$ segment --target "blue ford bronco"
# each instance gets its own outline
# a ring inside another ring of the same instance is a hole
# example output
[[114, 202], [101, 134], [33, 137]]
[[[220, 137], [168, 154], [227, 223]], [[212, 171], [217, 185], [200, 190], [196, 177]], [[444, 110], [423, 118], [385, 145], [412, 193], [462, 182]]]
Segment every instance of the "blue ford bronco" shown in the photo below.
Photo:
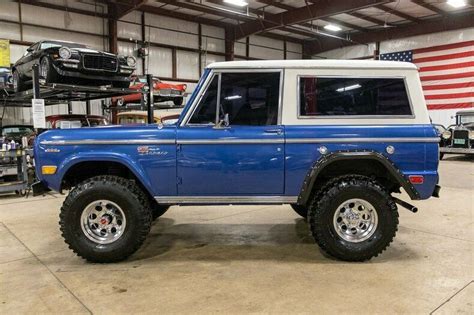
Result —
[[416, 212], [415, 207], [393, 196], [403, 189], [412, 200], [426, 199], [439, 194], [438, 177], [439, 138], [429, 119], [417, 69], [413, 64], [387, 61], [296, 60], [292, 61], [238, 61], [211, 64], [205, 71], [177, 122], [165, 125], [115, 126], [47, 131], [37, 137], [35, 145], [36, 168], [39, 180], [34, 189], [37, 193], [46, 188], [57, 191], [70, 190], [60, 211], [60, 229], [67, 244], [78, 255], [92, 262], [113, 262], [123, 260], [135, 252], [145, 240], [153, 220], [161, 215], [172, 205], [287, 204], [308, 221], [311, 232], [318, 245], [331, 256], [348, 261], [364, 261], [376, 256], [388, 247], [396, 234], [398, 222], [397, 204]]

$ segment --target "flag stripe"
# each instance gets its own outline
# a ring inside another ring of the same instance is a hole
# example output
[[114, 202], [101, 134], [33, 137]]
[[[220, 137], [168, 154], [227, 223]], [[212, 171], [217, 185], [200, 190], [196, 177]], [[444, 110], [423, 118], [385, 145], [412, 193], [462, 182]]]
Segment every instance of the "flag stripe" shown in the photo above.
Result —
[[416, 49], [412, 51], [416, 54], [428, 52], [438, 51], [456, 48], [474, 46], [474, 41], [465, 41], [467, 42], [462, 42], [451, 44], [441, 45], [432, 47], [417, 49]]
[[[425, 67], [421, 67], [419, 71], [422, 72], [426, 72], [444, 70], [449, 70], [463, 68], [463, 69], [467, 67], [467, 68], [474, 67], [474, 61], [470, 61], [468, 62], [460, 63], [445, 65], [431, 66]], [[474, 69], [470, 69], [470, 70], [474, 70]]]
[[474, 97], [468, 97], [464, 98], [446, 99], [434, 99], [426, 100], [426, 103], [430, 105], [448, 103], [455, 103], [474, 102]]
[[473, 50], [473, 47], [461, 47], [463, 48], [458, 48], [447, 50], [430, 52], [418, 54], [413, 54], [413, 57], [416, 59], [431, 57], [443, 55], [453, 54], [460, 53], [468, 52]]
[[474, 70], [473, 72], [459, 73], [458, 73], [443, 75], [424, 76], [420, 78], [422, 80], [421, 81], [440, 80], [450, 79], [465, 78], [473, 77], [474, 79]]
[[471, 102], [467, 102], [463, 103], [446, 104], [428, 105], [427, 106], [428, 110], [435, 110], [450, 109], [465, 108], [469, 108], [473, 107], [473, 103]]
[[470, 97], [474, 97], [474, 92], [468, 92], [464, 93], [460, 93], [444, 94], [429, 95], [425, 95], [425, 99], [427, 100], [442, 99], [463, 98]]
[[473, 57], [474, 55], [474, 50], [467, 51], [458, 53], [432, 56], [430, 57], [415, 58], [414, 57], [413, 62], [417, 64], [426, 62], [439, 61], [443, 61], [453, 59], [457, 60], [456, 59], [468, 57]]
[[423, 90], [425, 91], [440, 90], [451, 89], [455, 89], [462, 88], [460, 89], [467, 88], [474, 88], [474, 81], [472, 82], [465, 82], [459, 83], [445, 84], [433, 85], [429, 85], [423, 86]]

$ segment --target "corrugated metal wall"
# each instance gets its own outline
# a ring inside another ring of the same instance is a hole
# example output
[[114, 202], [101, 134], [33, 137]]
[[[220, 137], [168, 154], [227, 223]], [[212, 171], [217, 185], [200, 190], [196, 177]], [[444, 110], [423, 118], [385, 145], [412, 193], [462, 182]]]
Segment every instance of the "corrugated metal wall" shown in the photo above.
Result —
[[[151, 43], [148, 56], [144, 61], [138, 57], [137, 74], [149, 73], [172, 82], [185, 82], [188, 86], [188, 93], [193, 91], [202, 70], [211, 62], [225, 61], [225, 32], [223, 28], [196, 23], [153, 14], [145, 13], [145, 29], [144, 40]], [[25, 4], [21, 4], [21, 20], [20, 16], [20, 3], [9, 0], [0, 0], [0, 38], [11, 39], [11, 62], [14, 63], [26, 51], [27, 43], [47, 39], [64, 40], [83, 43], [100, 50], [108, 50], [108, 20], [99, 15], [107, 12], [106, 6], [96, 3], [56, 0], [42, 0], [52, 4], [89, 11], [95, 16], [80, 14]], [[285, 55], [283, 41], [257, 36], [253, 36], [248, 39], [249, 45], [247, 56], [246, 38], [235, 44], [235, 59], [283, 59]], [[135, 55], [138, 41], [142, 41], [142, 12], [134, 11], [120, 19], [117, 24], [118, 46], [118, 54]], [[4, 117], [4, 123], [30, 123], [30, 108], [7, 108]], [[286, 58], [291, 59], [302, 59], [302, 46], [298, 43], [287, 42]], [[67, 105], [47, 106], [47, 115], [68, 113]], [[72, 106], [73, 113], [85, 113], [85, 103], [74, 102]], [[102, 114], [100, 101], [92, 101], [91, 114]]]

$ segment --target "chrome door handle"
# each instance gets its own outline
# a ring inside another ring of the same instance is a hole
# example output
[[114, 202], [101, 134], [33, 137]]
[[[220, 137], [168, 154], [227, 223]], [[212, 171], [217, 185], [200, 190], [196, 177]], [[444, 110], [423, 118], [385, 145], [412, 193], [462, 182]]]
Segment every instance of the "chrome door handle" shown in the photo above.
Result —
[[283, 129], [270, 129], [263, 131], [266, 133], [275, 133], [279, 135], [281, 135], [283, 131], [281, 130]]

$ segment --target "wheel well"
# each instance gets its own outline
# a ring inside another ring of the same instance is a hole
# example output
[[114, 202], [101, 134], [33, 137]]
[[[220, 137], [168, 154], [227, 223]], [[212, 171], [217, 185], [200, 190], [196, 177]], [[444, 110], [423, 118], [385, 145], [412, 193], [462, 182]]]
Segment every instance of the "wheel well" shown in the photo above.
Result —
[[154, 200], [154, 199], [146, 188], [130, 169], [122, 163], [109, 161], [88, 161], [86, 162], [81, 162], [74, 165], [66, 171], [61, 184], [61, 189], [69, 189], [75, 186], [79, 183], [89, 178], [102, 175], [109, 175], [116, 176], [135, 181], [138, 186], [149, 196], [150, 200]]
[[388, 193], [395, 192], [399, 192], [401, 185], [398, 180], [388, 168], [381, 162], [375, 159], [345, 159], [341, 160], [338, 160], [331, 163], [326, 166], [318, 173], [313, 185], [312, 190], [313, 192], [317, 191], [325, 185], [330, 179], [344, 175], [360, 175], [369, 177], [376, 180], [387, 189]]

